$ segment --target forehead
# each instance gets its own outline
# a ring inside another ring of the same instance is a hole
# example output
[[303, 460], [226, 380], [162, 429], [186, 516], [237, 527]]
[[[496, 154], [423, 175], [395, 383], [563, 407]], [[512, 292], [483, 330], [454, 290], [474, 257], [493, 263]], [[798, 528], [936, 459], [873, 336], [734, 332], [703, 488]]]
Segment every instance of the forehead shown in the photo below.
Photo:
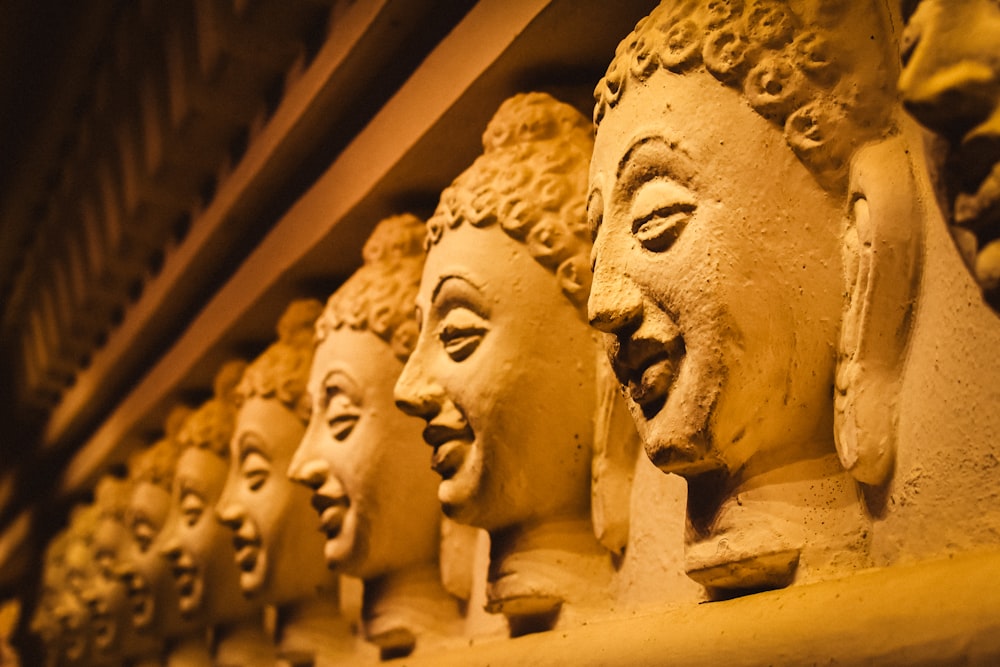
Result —
[[218, 481], [228, 468], [228, 462], [206, 448], [192, 446], [185, 449], [181, 454], [178, 460], [175, 474], [175, 478], [189, 481], [194, 480], [201, 481], [207, 484]]
[[133, 513], [141, 513], [149, 519], [162, 518], [168, 509], [170, 502], [170, 494], [165, 490], [157, 485], [144, 481], [136, 483], [132, 496], [131, 509]]
[[431, 303], [434, 298], [440, 299], [443, 295], [442, 286], [451, 278], [460, 278], [469, 286], [496, 303], [501, 303], [525, 275], [533, 275], [535, 268], [547, 274], [544, 268], [532, 259], [526, 246], [508, 236], [497, 223], [484, 227], [477, 228], [463, 220], [457, 227], [446, 229], [439, 241], [430, 248], [425, 265], [421, 283], [419, 300], [425, 305]]
[[386, 383], [392, 386], [402, 369], [403, 364], [396, 357], [388, 343], [369, 330], [356, 330], [343, 326], [329, 332], [325, 339], [316, 346], [310, 377], [310, 388], [315, 391], [332, 372], [342, 374], [359, 384], [362, 390], [372, 383]]

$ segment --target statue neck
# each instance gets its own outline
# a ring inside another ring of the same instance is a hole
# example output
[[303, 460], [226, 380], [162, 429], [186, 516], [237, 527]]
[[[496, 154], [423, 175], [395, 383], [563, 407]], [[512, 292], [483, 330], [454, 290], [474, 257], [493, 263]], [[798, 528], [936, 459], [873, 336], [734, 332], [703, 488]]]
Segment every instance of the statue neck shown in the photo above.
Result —
[[264, 628], [262, 616], [258, 613], [241, 621], [216, 626], [214, 648], [216, 667], [269, 667], [275, 663], [274, 645]]
[[867, 566], [869, 557], [868, 538], [870, 521], [864, 513], [857, 484], [842, 467], [834, 451], [811, 458], [802, 459], [775, 466], [751, 476], [741, 475], [735, 478], [689, 480], [688, 511], [685, 557], [687, 574], [719, 596], [783, 587], [791, 584], [813, 581], [835, 573]]
[[340, 613], [338, 595], [324, 595], [283, 605], [277, 609], [275, 640], [279, 657], [296, 664], [312, 660], [316, 667], [349, 663], [354, 653], [354, 637], [349, 623]]
[[443, 587], [438, 563], [433, 561], [413, 565], [364, 582], [362, 614], [366, 639], [379, 647], [383, 659], [407, 656], [413, 651], [419, 638], [422, 648], [438, 643], [450, 636], [457, 636], [460, 631], [461, 618], [456, 600]]
[[590, 518], [570, 518], [551, 520], [529, 526], [523, 525], [492, 533], [486, 610], [491, 613], [503, 613], [507, 618], [513, 636], [550, 629], [557, 623], [571, 622], [579, 609], [598, 610], [606, 599], [612, 572], [610, 555], [597, 541]]

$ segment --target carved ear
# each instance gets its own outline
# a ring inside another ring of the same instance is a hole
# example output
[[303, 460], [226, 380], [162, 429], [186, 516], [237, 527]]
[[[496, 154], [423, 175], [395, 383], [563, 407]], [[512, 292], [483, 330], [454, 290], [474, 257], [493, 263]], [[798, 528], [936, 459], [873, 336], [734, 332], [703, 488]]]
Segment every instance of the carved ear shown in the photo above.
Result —
[[918, 281], [918, 260], [922, 246], [921, 199], [905, 140], [899, 135], [859, 150], [852, 162], [849, 182], [850, 204], [842, 244], [846, 270], [846, 305], [839, 344], [836, 384], [835, 434], [840, 461], [860, 482], [877, 485], [887, 481], [895, 459], [897, 423], [897, 399], [902, 363], [908, 341]]
[[621, 395], [618, 384], [605, 354], [601, 352], [597, 362], [596, 382], [598, 394], [598, 406], [594, 430], [591, 497], [592, 507], [592, 519], [596, 536], [602, 545], [615, 554], [621, 554], [626, 546], [629, 532], [631, 491], [637, 457], [640, 447], [640, 439], [631, 416]]

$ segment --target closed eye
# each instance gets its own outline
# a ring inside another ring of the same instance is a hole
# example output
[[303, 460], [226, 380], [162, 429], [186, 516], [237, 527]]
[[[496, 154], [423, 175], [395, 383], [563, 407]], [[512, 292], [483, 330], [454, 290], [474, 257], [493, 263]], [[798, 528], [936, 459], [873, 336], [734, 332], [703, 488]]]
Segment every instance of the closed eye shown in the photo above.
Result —
[[440, 338], [447, 353], [454, 361], [459, 362], [469, 357], [478, 347], [487, 331], [485, 327], [463, 327], [447, 325], [441, 329]]
[[453, 361], [460, 362], [469, 357], [478, 347], [489, 330], [488, 322], [475, 313], [465, 308], [454, 308], [447, 313], [439, 330], [438, 337], [446, 352]]
[[676, 242], [697, 209], [697, 199], [692, 191], [683, 185], [669, 178], [656, 178], [642, 184], [635, 193], [630, 205], [631, 231], [644, 248], [652, 252], [664, 252]]
[[270, 462], [264, 456], [257, 452], [251, 450], [244, 458], [241, 465], [241, 473], [250, 490], [255, 491], [261, 488], [268, 479], [270, 472]]
[[356, 412], [351, 411], [349, 412], [338, 412], [331, 415], [329, 413], [327, 419], [331, 434], [333, 438], [339, 441], [343, 441], [347, 439], [353, 430], [359, 419], [360, 415]]
[[653, 252], [662, 252], [670, 248], [676, 241], [685, 228], [697, 207], [690, 203], [677, 203], [659, 208], [647, 215], [633, 221], [632, 232], [644, 247]]

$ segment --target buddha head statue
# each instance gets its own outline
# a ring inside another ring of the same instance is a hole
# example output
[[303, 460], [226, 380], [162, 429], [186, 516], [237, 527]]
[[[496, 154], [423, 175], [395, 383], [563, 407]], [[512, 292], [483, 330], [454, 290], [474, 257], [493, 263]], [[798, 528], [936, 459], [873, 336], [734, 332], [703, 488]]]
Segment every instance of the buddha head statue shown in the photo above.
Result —
[[68, 524], [59, 541], [55, 557], [58, 562], [57, 570], [61, 579], [58, 584], [54, 613], [60, 628], [58, 645], [62, 664], [71, 665], [84, 664], [90, 659], [92, 630], [84, 593], [95, 573], [92, 556], [91, 545], [96, 511], [89, 505], [78, 505], [73, 509]]
[[108, 474], [100, 479], [94, 490], [96, 514], [91, 546], [93, 561], [96, 572], [83, 596], [89, 608], [94, 650], [96, 656], [109, 658], [127, 656], [155, 650], [155, 644], [142, 640], [133, 630], [126, 588], [117, 573], [131, 538], [126, 523], [131, 496], [131, 485], [125, 480]]
[[117, 572], [126, 586], [132, 613], [132, 626], [140, 633], [157, 635], [162, 637], [171, 636], [183, 628], [176, 589], [169, 568], [169, 563], [160, 555], [161, 533], [170, 511], [173, 478], [179, 452], [176, 436], [189, 413], [188, 408], [175, 408], [167, 418], [164, 437], [148, 448], [133, 455], [129, 462], [129, 485], [131, 491], [125, 524], [132, 535]]
[[[596, 333], [587, 327], [585, 307], [590, 285], [589, 240], [584, 218], [586, 171], [592, 148], [591, 126], [579, 112], [543, 93], [517, 95], [502, 104], [483, 134], [484, 153], [442, 193], [438, 207], [427, 225], [427, 258], [416, 300], [420, 334], [396, 386], [396, 402], [405, 413], [425, 419], [424, 440], [433, 447], [431, 466], [441, 477], [437, 495], [445, 514], [459, 522], [486, 529], [492, 537], [488, 609], [511, 617], [549, 613], [574, 595], [567, 582], [543, 582], [533, 566], [514, 564], [551, 546], [552, 553], [585, 552], [597, 534], [613, 552], [622, 549], [627, 531], [627, 509], [611, 509], [607, 503], [628, 484], [607, 484], [608, 460], [629, 461], [633, 430], [627, 419], [619, 420], [615, 393]], [[557, 525], [574, 525], [581, 531], [564, 530], [580, 539], [571, 547], [548, 534]], [[574, 569], [567, 556], [563, 573], [568, 576]]]
[[188, 619], [201, 617], [213, 625], [248, 616], [254, 608], [242, 594], [230, 532], [215, 519], [214, 510], [226, 482], [229, 466], [229, 445], [232, 437], [236, 413], [235, 389], [246, 366], [243, 361], [233, 361], [224, 365], [215, 377], [213, 398], [205, 402], [186, 419], [177, 436], [179, 451], [172, 487], [172, 507], [161, 539], [161, 553], [169, 561], [178, 591], [180, 612]]
[[327, 570], [323, 561], [324, 536], [316, 529], [314, 515], [309, 507], [309, 490], [289, 479], [287, 472], [293, 454], [303, 436], [310, 412], [307, 384], [313, 356], [313, 326], [323, 306], [316, 300], [301, 300], [291, 303], [277, 324], [278, 339], [246, 368], [235, 391], [238, 408], [230, 449], [229, 472], [223, 492], [215, 508], [218, 519], [231, 530], [240, 585], [244, 594], [265, 603], [283, 605], [315, 597], [319, 588], [328, 586], [335, 590], [335, 575]]
[[[817, 470], [834, 450], [834, 388], [853, 397], [853, 380], [868, 361], [859, 351], [872, 305], [868, 273], [856, 267], [871, 260], [872, 243], [848, 242], [876, 225], [899, 225], [898, 207], [868, 200], [872, 194], [890, 196], [891, 185], [857, 174], [858, 148], [892, 135], [892, 70], [880, 6], [822, 0], [665, 0], [621, 43], [606, 75], [595, 89], [597, 130], [587, 206], [594, 247], [589, 319], [606, 336], [607, 350], [650, 459], [663, 470], [680, 474], [689, 480], [689, 518], [697, 518], [693, 539], [718, 531], [719, 503], [739, 503], [747, 489], [769, 487], [767, 503], [784, 503], [778, 483], [834, 474]], [[702, 566], [689, 563], [689, 573], [710, 586], [763, 587], [786, 584], [799, 550], [770, 546], [773, 563], [741, 580], [732, 563], [758, 560], [757, 547], [743, 553], [730, 541], [708, 545]], [[840, 451], [844, 466], [877, 479], [892, 459], [880, 440], [865, 457], [849, 446]], [[846, 506], [856, 501], [854, 489], [831, 481], [830, 494], [793, 494], [803, 517], [818, 517], [808, 505]], [[761, 518], [744, 532], [796, 533], [798, 520]], [[906, 296], [878, 315], [905, 322]], [[890, 281], [904, 293], [912, 283], [908, 274]], [[841, 333], [842, 318], [854, 322], [851, 332]], [[790, 538], [799, 546], [812, 537]], [[839, 356], [845, 373], [835, 375]], [[902, 354], [899, 344], [884, 354]]]
[[[427, 466], [419, 422], [401, 413], [394, 404], [393, 388], [417, 337], [414, 303], [423, 265], [424, 223], [413, 215], [400, 215], [380, 221], [363, 248], [364, 264], [330, 297], [315, 326], [315, 350], [308, 388], [313, 406], [308, 428], [292, 462], [289, 475], [313, 490], [312, 504], [320, 518], [320, 528], [326, 537], [324, 555], [328, 566], [365, 581], [365, 603], [362, 611], [367, 638], [392, 654], [411, 651], [419, 635], [450, 619], [425, 618], [433, 627], [426, 628], [411, 618], [401, 618], [401, 610], [385, 611], [391, 590], [413, 573], [425, 572], [440, 579], [438, 568], [441, 514], [436, 495], [436, 477]], [[436, 604], [430, 600], [415, 600], [419, 604]]]
[[961, 254], [981, 287], [986, 301], [996, 311], [1000, 311], [1000, 47], [1000, 4], [993, 0], [907, 0], [900, 3], [906, 24], [901, 45], [903, 67], [898, 84], [904, 106], [917, 120], [939, 136], [941, 144], [934, 163], [942, 204]]

